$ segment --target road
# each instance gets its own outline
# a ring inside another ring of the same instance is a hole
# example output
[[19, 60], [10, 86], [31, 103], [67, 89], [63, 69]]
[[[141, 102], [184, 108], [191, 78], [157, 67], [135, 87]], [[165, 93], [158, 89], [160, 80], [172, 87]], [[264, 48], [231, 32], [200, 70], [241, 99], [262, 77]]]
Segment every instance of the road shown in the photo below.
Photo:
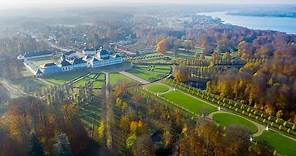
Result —
[[105, 92], [106, 104], [106, 112], [105, 116], [106, 126], [106, 141], [108, 149], [112, 149], [112, 140], [113, 140], [112, 136], [111, 127], [113, 120], [113, 109], [112, 102], [110, 100], [110, 91], [108, 86], [109, 82], [109, 73], [107, 72], [105, 72], [105, 82], [106, 88]]
[[26, 93], [21, 89], [17, 86], [4, 79], [0, 79], [0, 83], [7, 89], [11, 98], [19, 98], [17, 97], [27, 96], [28, 94]]

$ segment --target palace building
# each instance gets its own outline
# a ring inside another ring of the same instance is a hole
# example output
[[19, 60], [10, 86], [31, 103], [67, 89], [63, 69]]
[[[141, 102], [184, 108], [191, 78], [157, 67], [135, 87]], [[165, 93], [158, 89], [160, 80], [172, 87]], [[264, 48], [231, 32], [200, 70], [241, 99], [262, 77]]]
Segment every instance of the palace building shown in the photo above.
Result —
[[[123, 63], [123, 57], [119, 54], [111, 55], [110, 52], [101, 48], [100, 50], [96, 50], [96, 53], [87, 53], [83, 52], [81, 56], [76, 55], [74, 57], [72, 53], [70, 57], [69, 57], [63, 54], [60, 59], [61, 60], [57, 63], [47, 63], [39, 67], [38, 68], [35, 64], [34, 66], [34, 60], [32, 60], [23, 56], [24, 63], [27, 68], [35, 75], [39, 77], [41, 76], [45, 76], [57, 73], [69, 72], [70, 71], [82, 70], [86, 69], [103, 67], [118, 64]], [[36, 57], [41, 58], [42, 58], [42, 55]], [[43, 57], [48, 57], [48, 53], [47, 55]]]

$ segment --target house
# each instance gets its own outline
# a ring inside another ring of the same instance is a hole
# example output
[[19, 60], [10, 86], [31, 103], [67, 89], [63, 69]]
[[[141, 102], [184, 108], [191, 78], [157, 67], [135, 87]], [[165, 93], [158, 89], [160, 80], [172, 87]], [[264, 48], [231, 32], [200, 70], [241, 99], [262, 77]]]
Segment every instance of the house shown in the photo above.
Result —
[[71, 63], [66, 59], [65, 55], [63, 55], [60, 62], [58, 66], [60, 67], [62, 71], [70, 71], [74, 69]]
[[90, 49], [85, 49], [81, 52], [85, 55], [95, 55], [97, 51], [96, 49], [92, 48]]
[[85, 70], [91, 68], [95, 68], [113, 65], [122, 63], [123, 62], [123, 58], [120, 54], [110, 55], [110, 53], [106, 50], [102, 49], [98, 51], [97, 50], [95, 55], [91, 56], [92, 55], [86, 55], [82, 57], [79, 58], [78, 56], [73, 57], [72, 61], [64, 55], [62, 55], [60, 62], [56, 64], [57, 63], [49, 63], [45, 64], [40, 68], [36, 67], [31, 61], [28, 61], [24, 62], [27, 68], [31, 69], [32, 73], [37, 76], [52, 75], [50, 74], [60, 73], [77, 70]]
[[106, 50], [100, 49], [102, 50], [97, 51], [97, 53], [96, 54], [99, 59], [105, 60], [109, 59], [110, 56], [108, 51]]
[[88, 67], [88, 62], [86, 61], [82, 58], [75, 58], [72, 63], [73, 68], [75, 69], [79, 69]]
[[43, 73], [41, 74], [42, 73], [38, 73], [38, 76], [45, 75], [49, 75], [62, 72], [61, 68], [56, 64], [54, 63], [46, 63], [48, 64], [44, 64], [42, 68], [39, 70]]
[[37, 59], [46, 57], [50, 57], [54, 55], [55, 54], [51, 51], [40, 51], [36, 52], [27, 52], [23, 55], [20, 55], [16, 58], [23, 60]]

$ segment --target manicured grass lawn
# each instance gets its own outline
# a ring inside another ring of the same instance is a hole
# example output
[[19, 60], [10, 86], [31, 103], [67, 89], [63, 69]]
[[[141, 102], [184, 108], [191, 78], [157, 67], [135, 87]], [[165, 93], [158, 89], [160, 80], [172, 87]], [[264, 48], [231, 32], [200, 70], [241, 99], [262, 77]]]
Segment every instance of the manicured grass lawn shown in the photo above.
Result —
[[87, 74], [87, 71], [75, 71], [73, 72], [69, 72], [61, 73], [49, 76], [44, 77], [44, 79], [52, 83], [59, 85], [63, 84], [67, 82], [83, 75]]
[[74, 87], [78, 87], [77, 88], [85, 86], [88, 82], [92, 81], [92, 80], [88, 78], [85, 78], [80, 80], [74, 84]]
[[271, 131], [264, 131], [262, 135], [256, 138], [257, 141], [263, 141], [268, 145], [272, 147], [279, 153], [284, 156], [295, 156], [296, 154], [296, 141], [294, 141], [279, 134], [275, 132]]
[[216, 111], [216, 109], [215, 107], [201, 101], [197, 99], [192, 97], [185, 94], [180, 91], [176, 90], [178, 91], [172, 91], [168, 93], [161, 95], [163, 97], [169, 100], [174, 102], [175, 104], [188, 110], [198, 114], [202, 113], [206, 111], [209, 113]]
[[127, 77], [126, 76], [119, 73], [110, 73], [109, 76], [109, 83], [112, 85], [114, 85], [121, 81], [128, 82], [133, 82], [133, 80]]
[[86, 84], [93, 81], [93, 79], [96, 75], [97, 74], [93, 74], [89, 75], [86, 77], [78, 81], [74, 84], [74, 87], [78, 87], [77, 88], [85, 86]]
[[132, 69], [128, 71], [130, 73], [138, 77], [151, 82], [159, 79], [163, 77], [169, 73], [170, 71], [170, 66], [160, 65], [153, 66], [147, 65], [135, 65]]
[[152, 92], [157, 93], [163, 93], [169, 90], [169, 87], [166, 86], [161, 84], [153, 84], [149, 86], [148, 85], [147, 89]]
[[94, 74], [88, 75], [88, 76], [80, 80], [74, 84], [74, 87], [78, 88], [81, 87], [85, 86], [86, 84], [90, 82], [91, 83], [93, 83], [93, 87], [96, 89], [98, 89], [102, 88], [102, 87], [105, 83], [105, 74], [101, 73], [98, 74], [100, 75]]
[[105, 83], [105, 74], [102, 74], [102, 72], [93, 83], [94, 88], [102, 88], [102, 87]]
[[214, 114], [213, 116], [213, 120], [219, 124], [219, 125], [224, 126], [235, 125], [239, 125], [244, 127], [250, 130], [251, 133], [253, 134], [257, 132], [257, 127], [251, 122], [241, 117], [234, 115], [226, 113], [220, 113], [218, 114]]

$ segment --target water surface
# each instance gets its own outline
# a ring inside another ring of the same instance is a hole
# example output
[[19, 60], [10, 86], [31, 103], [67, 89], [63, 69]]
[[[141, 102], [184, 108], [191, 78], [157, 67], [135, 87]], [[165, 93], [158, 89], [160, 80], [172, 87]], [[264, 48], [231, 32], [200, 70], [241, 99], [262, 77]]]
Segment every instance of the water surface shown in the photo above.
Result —
[[266, 30], [272, 30], [284, 32], [291, 34], [296, 34], [296, 18], [284, 17], [267, 17], [249, 16], [229, 15], [225, 12], [207, 12], [205, 13], [197, 13], [200, 15], [204, 15], [211, 16], [215, 18], [219, 18], [223, 20], [225, 24], [231, 24], [245, 27], [253, 29]]

